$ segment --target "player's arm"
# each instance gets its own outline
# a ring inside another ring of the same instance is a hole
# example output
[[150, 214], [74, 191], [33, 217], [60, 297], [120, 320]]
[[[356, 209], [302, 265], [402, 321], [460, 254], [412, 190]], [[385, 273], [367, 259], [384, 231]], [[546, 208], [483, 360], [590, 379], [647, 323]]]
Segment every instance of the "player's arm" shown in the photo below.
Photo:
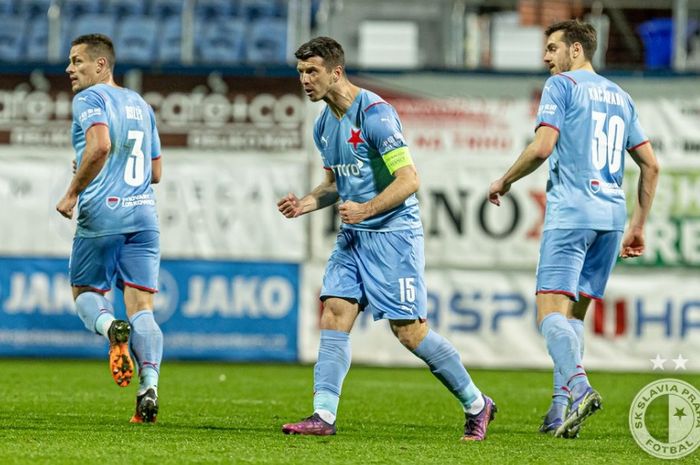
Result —
[[151, 164], [152, 162], [151, 171], [151, 184], [155, 184], [159, 183], [161, 178], [162, 172], [162, 157], [155, 158], [157, 159], [152, 159]]
[[534, 140], [527, 146], [512, 166], [506, 172], [502, 177], [491, 183], [489, 190], [489, 198], [490, 202], [496, 205], [500, 205], [500, 196], [508, 192], [513, 183], [535, 171], [551, 154], [555, 146], [559, 136], [558, 130], [550, 126], [542, 125], [536, 131]]
[[73, 210], [77, 202], [78, 195], [95, 179], [102, 169], [105, 163], [111, 149], [111, 143], [108, 127], [102, 124], [95, 124], [88, 129], [86, 133], [86, 144], [80, 164], [64, 196], [57, 205], [56, 209], [64, 216], [68, 218], [72, 218]]
[[339, 197], [335, 177], [332, 170], [326, 168], [324, 179], [317, 187], [300, 199], [294, 194], [290, 193], [278, 201], [277, 205], [280, 212], [287, 218], [294, 218], [313, 211], [327, 207], [336, 203]]
[[[394, 177], [393, 181], [381, 192], [374, 198], [364, 203], [360, 203], [349, 201], [342, 203], [339, 207], [339, 212], [342, 222], [349, 224], [357, 224], [367, 219], [392, 209], [400, 205], [411, 195], [418, 191], [420, 184], [418, 173], [410, 157], [407, 147], [402, 147], [387, 153], [383, 157]], [[396, 157], [400, 160], [397, 168]]]
[[642, 255], [645, 246], [644, 233], [644, 226], [648, 217], [654, 198], [660, 169], [651, 144], [647, 142], [629, 151], [632, 158], [641, 170], [638, 182], [636, 200], [631, 220], [622, 241], [620, 256], [624, 258], [636, 257]]

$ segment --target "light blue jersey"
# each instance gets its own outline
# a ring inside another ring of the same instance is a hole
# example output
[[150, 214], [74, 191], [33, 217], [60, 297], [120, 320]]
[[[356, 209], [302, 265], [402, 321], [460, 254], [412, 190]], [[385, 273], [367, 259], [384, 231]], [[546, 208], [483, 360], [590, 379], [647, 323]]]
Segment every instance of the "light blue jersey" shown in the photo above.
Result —
[[[341, 119], [336, 118], [328, 106], [323, 111], [317, 119], [314, 130], [314, 140], [322, 156], [324, 168], [333, 172], [335, 176], [337, 188], [341, 201], [351, 200], [360, 203], [366, 202], [377, 196], [393, 181], [394, 177], [388, 169], [382, 156], [390, 151], [406, 146], [399, 119], [393, 107], [372, 92], [362, 89]], [[401, 204], [390, 210], [367, 219], [356, 225], [343, 224], [343, 228], [377, 231], [385, 231], [421, 228], [417, 198], [413, 193]]]
[[79, 196], [78, 207], [78, 223], [76, 237], [93, 237], [142, 231], [158, 231], [158, 221], [154, 193], [151, 186], [151, 161], [160, 157], [160, 141], [152, 109], [135, 91], [98, 83], [76, 94], [73, 100], [72, 142], [76, 153], [76, 162], [80, 165], [86, 145], [86, 133], [93, 125], [104, 125], [108, 127], [112, 145], [106, 163], [98, 175]]
[[588, 229], [606, 231], [614, 230], [623, 231], [626, 220], [626, 206], [622, 185], [626, 151], [636, 148], [647, 141], [639, 122], [632, 98], [616, 84], [591, 71], [577, 70], [551, 76], [545, 83], [537, 117], [537, 127], [544, 125], [556, 129], [559, 133], [558, 141], [552, 154], [549, 158], [549, 181], [547, 187], [547, 204], [544, 229]]

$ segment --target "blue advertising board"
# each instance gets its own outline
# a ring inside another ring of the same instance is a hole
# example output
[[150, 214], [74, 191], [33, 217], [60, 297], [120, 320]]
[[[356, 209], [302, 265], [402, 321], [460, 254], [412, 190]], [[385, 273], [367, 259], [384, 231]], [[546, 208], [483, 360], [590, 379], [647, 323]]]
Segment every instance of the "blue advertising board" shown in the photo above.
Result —
[[[299, 306], [299, 265], [290, 263], [183, 260], [162, 260], [158, 291], [155, 300], [155, 314], [164, 334], [164, 359], [211, 359], [245, 361], [296, 361]], [[67, 271], [68, 259], [0, 257], [0, 356], [81, 357], [103, 357], [106, 353], [106, 340], [86, 330], [75, 312]], [[116, 317], [124, 318], [125, 314], [120, 291], [115, 289], [106, 296], [114, 300]]]

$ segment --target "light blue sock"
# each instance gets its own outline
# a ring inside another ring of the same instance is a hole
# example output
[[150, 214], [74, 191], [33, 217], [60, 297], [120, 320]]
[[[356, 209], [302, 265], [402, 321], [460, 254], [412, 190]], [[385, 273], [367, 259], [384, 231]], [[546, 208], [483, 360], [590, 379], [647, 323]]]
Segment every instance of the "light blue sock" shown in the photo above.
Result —
[[451, 343], [431, 329], [413, 353], [424, 361], [433, 373], [463, 405], [465, 411], [468, 412], [473, 404], [482, 404], [481, 392], [472, 381], [462, 362], [459, 354]]
[[[559, 367], [555, 365], [554, 370], [554, 386], [552, 400], [552, 408], [556, 404], [567, 405], [568, 401], [569, 393], [564, 376], [559, 369]], [[583, 359], [584, 347], [583, 340], [584, 334], [584, 326], [583, 321], [575, 318], [571, 319], [567, 319], [575, 333], [579, 344], [580, 352], [580, 358]]]
[[332, 330], [321, 330], [318, 358], [314, 368], [314, 412], [323, 411], [329, 412], [333, 416], [324, 418], [330, 420], [329, 423], [333, 423], [337, 414], [338, 405], [344, 379], [348, 372], [351, 362], [351, 349], [349, 333]]
[[114, 320], [114, 310], [111, 303], [101, 294], [94, 292], [83, 292], [75, 299], [76, 309], [77, 313], [87, 329], [92, 332], [105, 336], [107, 335], [103, 328], [109, 326], [105, 324]]
[[138, 393], [139, 395], [146, 391], [150, 386], [157, 389], [159, 373], [163, 350], [163, 336], [151, 310], [140, 310], [129, 318], [131, 325], [131, 332], [130, 345], [139, 366], [139, 373], [140, 383]]
[[544, 318], [540, 325], [540, 330], [545, 338], [549, 353], [554, 363], [555, 369], [559, 371], [563, 377], [559, 381], [565, 381], [564, 385], [568, 385], [570, 391], [577, 385], [585, 382], [588, 386], [588, 380], [585, 371], [582, 367], [580, 353], [580, 347], [574, 330], [564, 315], [557, 313], [551, 313]]

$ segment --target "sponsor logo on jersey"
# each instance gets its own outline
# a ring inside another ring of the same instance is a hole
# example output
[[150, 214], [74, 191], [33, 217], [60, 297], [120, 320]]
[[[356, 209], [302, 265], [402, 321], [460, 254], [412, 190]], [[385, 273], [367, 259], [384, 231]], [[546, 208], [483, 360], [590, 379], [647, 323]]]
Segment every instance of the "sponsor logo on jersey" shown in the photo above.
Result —
[[113, 210], [114, 209], [118, 207], [120, 203], [121, 198], [114, 196], [108, 196], [106, 199], [106, 203], [107, 207]]

